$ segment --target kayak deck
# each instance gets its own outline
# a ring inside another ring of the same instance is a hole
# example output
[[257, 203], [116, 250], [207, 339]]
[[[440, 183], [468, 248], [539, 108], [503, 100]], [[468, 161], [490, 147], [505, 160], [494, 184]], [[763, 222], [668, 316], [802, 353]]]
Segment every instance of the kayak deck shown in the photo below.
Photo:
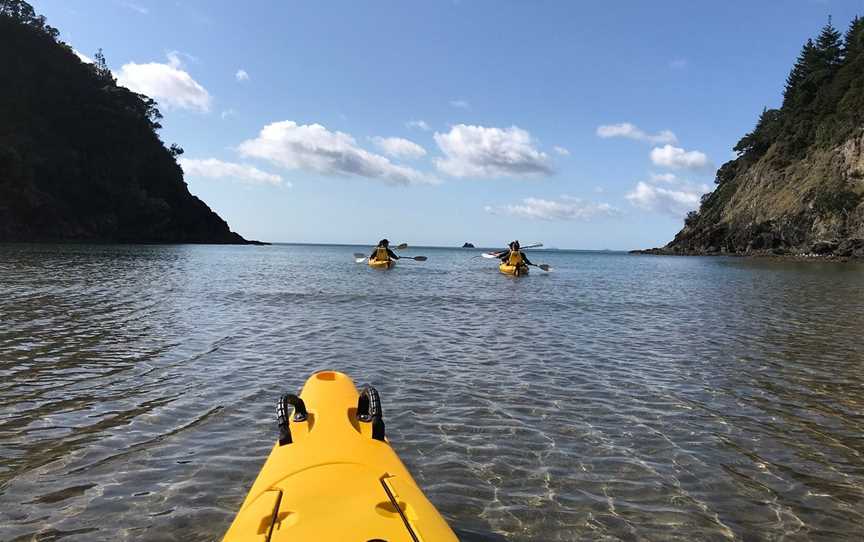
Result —
[[511, 265], [504, 263], [499, 264], [499, 272], [510, 275], [517, 276], [527, 275], [529, 271], [528, 265], [521, 265], [517, 266]]
[[453, 541], [457, 539], [445, 521], [425, 496], [383, 436], [383, 419], [377, 428], [375, 421], [362, 421], [357, 409], [363, 405], [359, 394], [350, 378], [342, 373], [328, 371], [316, 373], [308, 380], [300, 396], [309, 409], [306, 421], [289, 421], [289, 442], [275, 445], [225, 537], [225, 542], [246, 541], [275, 542], [303, 540], [330, 541], [357, 541], [384, 540], [388, 542]]
[[370, 267], [382, 269], [388, 269], [392, 268], [395, 264], [395, 260], [387, 260], [381, 261], [369, 258], [367, 262]]

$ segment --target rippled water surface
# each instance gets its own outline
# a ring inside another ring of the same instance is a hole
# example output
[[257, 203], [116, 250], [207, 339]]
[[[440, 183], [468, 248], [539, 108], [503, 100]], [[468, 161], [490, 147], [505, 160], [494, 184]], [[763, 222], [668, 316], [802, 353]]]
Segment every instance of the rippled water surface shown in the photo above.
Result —
[[864, 266], [700, 258], [641, 257], [607, 253], [537, 252], [532, 260], [552, 264], [554, 272], [515, 279], [500, 275], [491, 263], [463, 250], [418, 249], [428, 262], [404, 262], [392, 271], [375, 271], [351, 261], [357, 247], [72, 246], [0, 245], [0, 540], [212, 540], [221, 538], [276, 437], [272, 411], [279, 393], [298, 389], [313, 370], [339, 369], [381, 390], [391, 442], [435, 504], [464, 541], [653, 540], [861, 540], [864, 526]]

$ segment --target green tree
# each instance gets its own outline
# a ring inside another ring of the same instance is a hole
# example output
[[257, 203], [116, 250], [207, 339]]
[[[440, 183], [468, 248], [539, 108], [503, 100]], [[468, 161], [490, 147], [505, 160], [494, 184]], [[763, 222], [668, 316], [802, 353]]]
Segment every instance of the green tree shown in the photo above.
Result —
[[783, 107], [791, 106], [796, 100], [804, 84], [813, 72], [817, 63], [817, 59], [818, 53], [812, 39], [808, 39], [797, 59], [787, 78], [784, 93]]
[[822, 30], [816, 41], [816, 47], [819, 63], [818, 69], [830, 69], [835, 68], [840, 65], [843, 59], [843, 41], [841, 33], [833, 26], [829, 16], [829, 22]]
[[98, 77], [105, 82], [113, 84], [117, 82], [107, 64], [102, 48], [99, 48], [95, 54], [93, 66]]
[[864, 49], [864, 18], [856, 16], [851, 22], [849, 27], [844, 37], [844, 41], [843, 45], [846, 62], [850, 61], [858, 57]]
[[748, 154], [758, 156], [763, 155], [778, 137], [781, 129], [782, 114], [780, 110], [764, 108], [753, 131], [742, 137], [733, 149], [736, 152], [740, 155]]
[[23, 0], [0, 0], [0, 16], [9, 17], [15, 21], [35, 28], [49, 35], [52, 39], [56, 40], [59, 35], [59, 31], [47, 24], [45, 17], [41, 15], [37, 15], [31, 5]]

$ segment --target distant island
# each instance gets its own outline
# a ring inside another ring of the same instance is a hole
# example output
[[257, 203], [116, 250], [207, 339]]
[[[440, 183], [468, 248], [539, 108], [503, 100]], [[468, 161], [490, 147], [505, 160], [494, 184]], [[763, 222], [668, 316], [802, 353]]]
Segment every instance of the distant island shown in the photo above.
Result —
[[62, 241], [249, 244], [201, 200], [190, 194], [176, 159], [184, 151], [177, 145], [166, 146], [158, 136], [162, 116], [151, 98], [118, 86], [100, 51], [91, 65], [81, 61], [68, 45], [58, 40], [58, 32], [24, 0], [0, 0], [0, 172], [0, 241]]
[[465, 242], [462, 246], [462, 248], [475, 248], [475, 245], [469, 242]]
[[817, 255], [840, 258], [864, 258], [864, 20], [856, 16], [844, 36], [828, 22], [815, 41], [807, 41], [787, 79], [780, 109], [764, 109], [754, 130], [743, 137], [733, 148], [739, 157], [726, 163], [717, 171], [714, 191], [703, 196], [699, 210], [689, 213], [680, 232], [665, 247], [633, 252], [657, 254]]

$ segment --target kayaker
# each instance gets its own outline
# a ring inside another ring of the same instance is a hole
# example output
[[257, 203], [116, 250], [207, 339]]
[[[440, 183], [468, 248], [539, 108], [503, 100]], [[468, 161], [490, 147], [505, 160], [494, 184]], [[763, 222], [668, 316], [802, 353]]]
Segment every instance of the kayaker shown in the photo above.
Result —
[[519, 241], [517, 240], [509, 243], [509, 249], [498, 258], [504, 263], [508, 265], [518, 266], [522, 265], [527, 266], [533, 265], [522, 250], [521, 252]]
[[380, 241], [369, 257], [370, 260], [381, 261], [396, 260], [401, 259], [393, 251], [389, 249], [389, 241], [385, 238]]

